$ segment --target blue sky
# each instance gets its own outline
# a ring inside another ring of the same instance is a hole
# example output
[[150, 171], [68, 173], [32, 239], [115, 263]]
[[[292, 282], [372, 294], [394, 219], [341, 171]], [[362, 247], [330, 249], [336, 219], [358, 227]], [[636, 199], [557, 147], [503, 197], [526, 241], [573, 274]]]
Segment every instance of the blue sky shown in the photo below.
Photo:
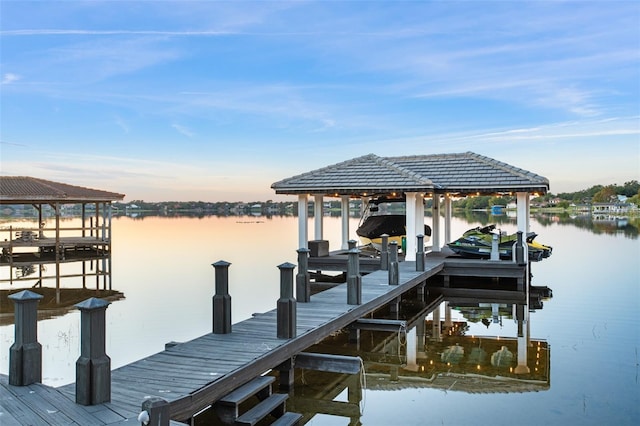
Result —
[[473, 151], [548, 177], [554, 193], [580, 190], [595, 184], [618, 183], [640, 178], [640, 2], [596, 1], [493, 1], [393, 1], [290, 1], [228, 2], [206, 1], [3, 1], [0, 5], [1, 51], [0, 174], [25, 175], [125, 193], [126, 199], [165, 200], [246, 201], [276, 199], [270, 183], [310, 170], [370, 153], [385, 156]]

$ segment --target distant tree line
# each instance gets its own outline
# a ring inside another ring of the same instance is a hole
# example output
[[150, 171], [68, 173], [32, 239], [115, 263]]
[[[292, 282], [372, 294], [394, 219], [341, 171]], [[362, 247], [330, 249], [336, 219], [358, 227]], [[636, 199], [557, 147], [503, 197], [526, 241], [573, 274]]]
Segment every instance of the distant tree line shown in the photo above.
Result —
[[[297, 212], [297, 201], [283, 202], [276, 202], [272, 200], [247, 202], [214, 202], [194, 201], [182, 202], [178, 201], [156, 202], [146, 202], [142, 200], [134, 200], [128, 203], [113, 203], [115, 207], [122, 212], [136, 210], [166, 214], [185, 212], [196, 212], [204, 214], [250, 214], [254, 213], [283, 215]], [[567, 208], [572, 204], [584, 204], [614, 201], [619, 194], [628, 197], [628, 202], [640, 205], [640, 183], [636, 180], [632, 180], [620, 185], [596, 185], [580, 191], [555, 194], [550, 192], [531, 201], [534, 206]], [[516, 196], [482, 196], [466, 197], [453, 202], [453, 208], [469, 210], [484, 209], [490, 208], [495, 205], [505, 206], [515, 201]], [[325, 209], [340, 211], [340, 200], [325, 201]], [[432, 200], [428, 199], [426, 203], [429, 208]]]
[[[566, 208], [573, 204], [584, 204], [608, 202], [615, 201], [618, 195], [623, 195], [628, 197], [627, 202], [635, 204], [636, 206], [640, 205], [640, 184], [637, 180], [633, 180], [620, 185], [596, 185], [584, 190], [574, 192], [554, 194], [550, 192], [543, 196], [537, 197], [532, 200], [532, 205], [540, 207], [555, 207]], [[454, 207], [468, 210], [481, 209], [486, 209], [496, 205], [505, 206], [516, 200], [516, 196], [479, 196], [475, 197], [468, 197], [458, 200], [453, 203]]]

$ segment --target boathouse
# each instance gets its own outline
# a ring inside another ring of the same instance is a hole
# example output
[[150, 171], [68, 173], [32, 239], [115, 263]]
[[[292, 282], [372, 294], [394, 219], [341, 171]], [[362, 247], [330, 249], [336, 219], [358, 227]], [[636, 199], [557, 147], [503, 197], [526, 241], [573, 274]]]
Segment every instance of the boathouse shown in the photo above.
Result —
[[[497, 160], [471, 152], [463, 153], [385, 157], [369, 154], [278, 181], [271, 186], [277, 194], [297, 195], [298, 199], [299, 235], [299, 248], [308, 248], [309, 234], [307, 227], [309, 198], [314, 197], [314, 241], [323, 241], [322, 207], [324, 198], [340, 198], [342, 213], [342, 249], [347, 249], [350, 236], [348, 217], [350, 199], [360, 199], [363, 207], [375, 197], [402, 197], [406, 199], [406, 260], [415, 261], [416, 245], [416, 235], [421, 234], [425, 218], [424, 200], [432, 198], [432, 251], [439, 252], [442, 246], [451, 241], [451, 198], [484, 195], [517, 195], [517, 228], [525, 234], [529, 231], [530, 195], [544, 195], [549, 189], [549, 182], [547, 178]], [[443, 201], [444, 209], [444, 234], [441, 229], [440, 206]]]
[[[3, 207], [32, 206], [37, 211], [38, 227], [0, 227], [0, 245], [2, 252], [0, 259], [0, 266], [9, 267], [9, 280], [11, 284], [21, 278], [27, 278], [24, 274], [14, 278], [14, 268], [32, 268], [39, 266], [38, 274], [28, 278], [40, 280], [35, 285], [42, 285], [42, 264], [55, 264], [56, 272], [54, 277], [56, 281], [56, 301], [60, 302], [60, 264], [65, 262], [92, 259], [100, 259], [103, 267], [95, 269], [97, 280], [100, 275], [103, 279], [103, 286], [107, 287], [106, 279], [110, 276], [110, 266], [112, 202], [124, 199], [123, 194], [94, 189], [25, 176], [0, 176], [0, 203]], [[65, 225], [61, 220], [65, 210], [81, 216], [81, 224]], [[48, 208], [55, 221], [53, 226], [46, 226], [45, 212]]]

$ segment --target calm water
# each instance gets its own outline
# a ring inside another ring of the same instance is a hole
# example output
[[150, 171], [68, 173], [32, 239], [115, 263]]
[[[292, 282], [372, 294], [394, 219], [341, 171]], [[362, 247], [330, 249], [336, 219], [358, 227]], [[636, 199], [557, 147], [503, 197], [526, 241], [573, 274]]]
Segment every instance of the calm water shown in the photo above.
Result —
[[[472, 393], [457, 390], [455, 385], [442, 389], [425, 386], [375, 386], [373, 373], [363, 394], [361, 422], [366, 425], [585, 424], [640, 424], [639, 348], [640, 344], [640, 249], [637, 229], [630, 225], [551, 218], [533, 219], [532, 230], [539, 234], [538, 240], [554, 247], [554, 255], [542, 262], [532, 264], [533, 284], [553, 288], [553, 299], [544, 301], [544, 308], [530, 314], [530, 336], [532, 341], [543, 340], [550, 346], [549, 385], [527, 392], [498, 392], [487, 379]], [[233, 299], [233, 323], [248, 318], [253, 313], [274, 309], [279, 295], [279, 272], [276, 266], [286, 261], [296, 263], [297, 219], [289, 217], [166, 218], [154, 217], [135, 219], [125, 217], [113, 219], [112, 287], [124, 293], [125, 298], [111, 304], [107, 310], [107, 352], [114, 368], [162, 350], [167, 341], [185, 341], [211, 331], [211, 299], [214, 289], [214, 271], [211, 263], [222, 259], [230, 262], [230, 293]], [[43, 382], [58, 387], [74, 380], [75, 362], [79, 355], [79, 312], [73, 310], [65, 315], [38, 322], [39, 340], [43, 347]], [[509, 339], [517, 336], [517, 324], [501, 309], [499, 322], [473, 322], [459, 311], [453, 310], [452, 321], [466, 324], [466, 336]], [[497, 221], [504, 231], [516, 231], [515, 219], [474, 215], [454, 219], [452, 235], [456, 237], [471, 226]], [[13, 341], [13, 325], [0, 326], [0, 373], [8, 372], [8, 349]], [[326, 217], [325, 234], [333, 250], [339, 246], [340, 219]], [[348, 425], [349, 418], [317, 414], [310, 423], [320, 425]], [[352, 219], [352, 234], [358, 219]]]

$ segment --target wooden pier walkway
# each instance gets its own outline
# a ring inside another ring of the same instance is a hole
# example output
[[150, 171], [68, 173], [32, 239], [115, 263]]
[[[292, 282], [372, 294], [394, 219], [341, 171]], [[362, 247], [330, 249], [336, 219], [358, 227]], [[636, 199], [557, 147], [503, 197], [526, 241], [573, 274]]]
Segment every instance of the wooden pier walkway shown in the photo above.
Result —
[[[87, 407], [75, 404], [75, 383], [55, 389], [37, 384], [25, 388], [30, 390], [22, 392], [7, 384], [6, 377], [1, 380], [0, 422], [14, 419], [20, 424], [115, 424], [136, 419], [141, 410], [142, 401], [155, 396], [169, 402], [171, 418], [178, 421], [187, 421], [193, 416], [243, 384], [293, 358], [301, 352], [332, 334], [386, 305], [399, 299], [402, 295], [445, 269], [447, 260], [444, 253], [429, 253], [425, 259], [425, 272], [415, 272], [415, 262], [400, 262], [399, 267], [399, 285], [388, 285], [388, 270], [375, 271], [362, 277], [362, 303], [358, 305], [347, 305], [347, 285], [340, 285], [312, 296], [310, 303], [297, 303], [296, 337], [289, 339], [277, 339], [277, 310], [256, 314], [251, 318], [232, 325], [232, 332], [228, 334], [207, 334], [191, 341], [174, 345], [161, 352], [111, 371], [111, 402]], [[39, 395], [46, 403], [33, 410], [33, 398]], [[500, 261], [500, 265], [508, 269], [516, 264]], [[63, 403], [54, 403], [64, 394], [68, 400]], [[518, 267], [519, 274], [523, 274], [523, 267]], [[46, 409], [48, 405], [59, 408]], [[74, 412], [70, 405], [78, 407]], [[27, 408], [20, 406], [22, 400]], [[24, 421], [29, 418], [39, 421]], [[488, 266], [487, 261], [479, 261]]]

